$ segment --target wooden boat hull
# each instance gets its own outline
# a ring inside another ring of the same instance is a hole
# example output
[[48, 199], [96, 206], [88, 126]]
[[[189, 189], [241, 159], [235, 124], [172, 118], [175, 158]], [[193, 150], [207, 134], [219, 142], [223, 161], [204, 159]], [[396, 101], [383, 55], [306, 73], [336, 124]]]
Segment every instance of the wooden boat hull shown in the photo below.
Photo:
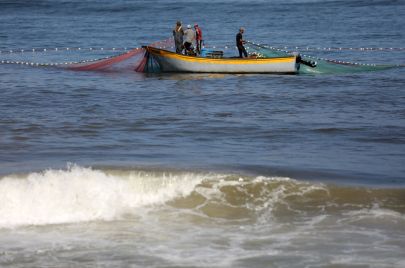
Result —
[[191, 56], [181, 55], [173, 52], [152, 47], [144, 47], [158, 63], [162, 72], [180, 72], [203, 73], [272, 73], [277, 73], [294, 74], [298, 72], [299, 67], [299, 63], [296, 62], [296, 56], [291, 56], [272, 58], [207, 58]]

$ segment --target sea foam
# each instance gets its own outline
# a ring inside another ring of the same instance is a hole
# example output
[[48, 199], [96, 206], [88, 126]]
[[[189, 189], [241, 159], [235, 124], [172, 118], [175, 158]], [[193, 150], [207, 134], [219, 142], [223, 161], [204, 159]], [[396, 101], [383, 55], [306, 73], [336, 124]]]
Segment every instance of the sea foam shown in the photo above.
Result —
[[19, 176], [7, 176], [0, 179], [0, 227], [12, 227], [22, 225], [37, 225], [79, 222], [97, 220], [111, 220], [118, 219], [127, 213], [134, 213], [146, 206], [160, 205], [171, 199], [189, 194], [203, 179], [203, 175], [184, 173], [161, 173], [134, 171], [124, 172], [108, 172], [73, 165], [64, 170], [51, 170]]

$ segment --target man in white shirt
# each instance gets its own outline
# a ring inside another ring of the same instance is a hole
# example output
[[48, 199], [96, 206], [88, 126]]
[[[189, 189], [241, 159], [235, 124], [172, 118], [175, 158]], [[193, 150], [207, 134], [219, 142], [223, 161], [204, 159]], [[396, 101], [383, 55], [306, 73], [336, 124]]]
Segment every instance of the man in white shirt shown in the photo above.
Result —
[[195, 54], [190, 52], [193, 52], [192, 44], [194, 43], [196, 39], [196, 35], [194, 31], [191, 26], [192, 25], [187, 25], [187, 30], [184, 31], [184, 45], [186, 54]]

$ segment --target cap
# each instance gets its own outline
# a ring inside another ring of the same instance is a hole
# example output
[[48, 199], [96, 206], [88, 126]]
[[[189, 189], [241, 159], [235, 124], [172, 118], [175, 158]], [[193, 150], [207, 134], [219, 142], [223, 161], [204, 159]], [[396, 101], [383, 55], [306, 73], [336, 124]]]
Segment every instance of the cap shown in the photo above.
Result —
[[187, 25], [187, 28], [190, 29], [191, 29], [191, 25]]

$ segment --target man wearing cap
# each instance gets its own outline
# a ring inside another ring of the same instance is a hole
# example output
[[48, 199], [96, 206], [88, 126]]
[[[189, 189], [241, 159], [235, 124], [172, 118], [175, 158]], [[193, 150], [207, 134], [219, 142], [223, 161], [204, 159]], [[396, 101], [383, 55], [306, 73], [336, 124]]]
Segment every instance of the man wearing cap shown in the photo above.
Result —
[[189, 52], [193, 52], [192, 49], [192, 45], [196, 38], [195, 32], [192, 30], [191, 25], [187, 25], [187, 30], [184, 31], [184, 35], [185, 39], [184, 44], [186, 54], [194, 54]]
[[195, 24], [194, 26], [196, 35], [196, 45], [197, 53], [200, 54], [202, 46], [202, 32], [198, 25], [199, 24]]
[[179, 21], [177, 21], [176, 26], [173, 30], [174, 41], [175, 43], [176, 53], [181, 54], [183, 49], [183, 37], [184, 33], [181, 22]]
[[246, 50], [244, 46], [245, 41], [243, 39], [244, 28], [240, 28], [239, 31], [239, 32], [236, 36], [236, 45], [238, 49], [239, 53], [239, 57], [242, 58], [243, 58], [242, 54], [246, 57], [248, 56]]

